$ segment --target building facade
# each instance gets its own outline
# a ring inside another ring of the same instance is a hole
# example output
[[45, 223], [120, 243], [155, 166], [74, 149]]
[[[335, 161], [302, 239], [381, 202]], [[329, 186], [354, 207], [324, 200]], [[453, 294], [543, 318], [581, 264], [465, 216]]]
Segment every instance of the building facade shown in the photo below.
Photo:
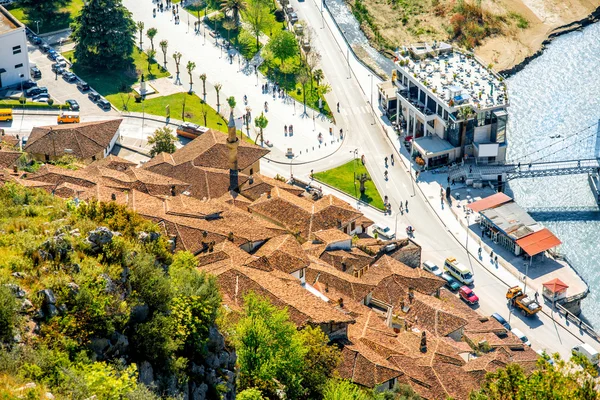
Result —
[[0, 89], [12, 86], [16, 86], [22, 82], [29, 79], [30, 68], [28, 56], [26, 34], [26, 27], [9, 13], [4, 7], [0, 6]]
[[412, 147], [413, 156], [420, 156], [425, 162], [425, 167], [430, 168], [473, 157], [476, 162], [485, 164], [505, 161], [506, 151], [506, 132], [508, 97], [506, 86], [501, 77], [484, 65], [472, 55], [459, 52], [446, 43], [434, 42], [433, 44], [421, 43], [408, 46], [398, 52], [396, 62], [397, 68], [392, 74], [392, 81], [397, 89], [398, 109], [396, 122], [405, 129], [407, 137], [413, 140]]

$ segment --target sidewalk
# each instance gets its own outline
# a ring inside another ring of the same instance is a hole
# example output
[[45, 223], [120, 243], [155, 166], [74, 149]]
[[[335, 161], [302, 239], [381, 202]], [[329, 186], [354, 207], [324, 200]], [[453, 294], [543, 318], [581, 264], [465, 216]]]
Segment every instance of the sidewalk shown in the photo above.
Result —
[[[261, 87], [267, 82], [260, 72], [256, 75], [254, 68], [236, 52], [231, 50], [232, 60], [228, 57], [227, 50], [221, 46], [222, 40], [216, 40], [211, 35], [212, 30], [203, 25], [199, 34], [194, 32], [193, 23], [196, 19], [190, 18], [190, 28], [187, 23], [187, 16], [181, 14], [181, 24], [175, 25], [171, 20], [171, 12], [157, 13], [156, 18], [152, 17], [152, 3], [124, 0], [124, 4], [133, 14], [134, 19], [143, 21], [146, 27], [155, 27], [158, 31], [155, 44], [164, 39], [168, 40], [169, 46], [168, 55], [178, 51], [183, 54], [180, 71], [181, 88], [187, 91], [189, 87], [189, 76], [185, 68], [189, 60], [197, 64], [193, 74], [193, 88], [202, 99], [202, 83], [198, 76], [203, 73], [207, 74], [206, 90], [207, 88], [206, 102], [221, 113], [228, 113], [227, 98], [233, 95], [238, 103], [233, 114], [239, 118], [249, 107], [253, 120], [263, 112], [269, 121], [264, 133], [264, 139], [272, 144], [271, 153], [266, 157], [271, 161], [283, 164], [313, 162], [333, 154], [344, 142], [338, 135], [340, 128], [347, 130], [346, 126], [334, 126], [327, 118], [308, 108], [306, 115], [303, 111], [303, 105], [291, 100], [287, 100], [272, 96], [272, 90], [267, 94], [262, 93]], [[176, 69], [173, 59], [169, 56], [167, 60], [167, 69], [173, 73]], [[217, 106], [217, 98], [214, 86], [219, 83], [223, 85], [219, 97], [220, 107]], [[294, 135], [284, 135], [284, 126], [293, 125]], [[250, 135], [253, 139], [256, 135], [256, 127], [251, 122]], [[329, 134], [330, 127], [335, 134], [333, 139]], [[244, 104], [243, 99], [246, 94], [249, 104]], [[288, 149], [293, 153], [293, 157], [287, 157]], [[144, 39], [144, 47], [149, 46], [149, 41]], [[265, 110], [265, 101], [268, 105], [268, 111]]]

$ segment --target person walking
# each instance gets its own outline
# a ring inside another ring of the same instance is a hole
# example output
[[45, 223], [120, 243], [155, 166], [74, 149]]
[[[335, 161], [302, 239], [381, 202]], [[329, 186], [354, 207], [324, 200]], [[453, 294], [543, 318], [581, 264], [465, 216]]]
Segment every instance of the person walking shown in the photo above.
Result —
[[337, 106], [337, 111], [339, 114], [340, 110], [340, 104], [338, 101]]
[[405, 203], [405, 207], [408, 211], [408, 200], [407, 199]]
[[286, 124], [284, 127], [284, 135], [287, 136], [288, 130], [288, 128]]

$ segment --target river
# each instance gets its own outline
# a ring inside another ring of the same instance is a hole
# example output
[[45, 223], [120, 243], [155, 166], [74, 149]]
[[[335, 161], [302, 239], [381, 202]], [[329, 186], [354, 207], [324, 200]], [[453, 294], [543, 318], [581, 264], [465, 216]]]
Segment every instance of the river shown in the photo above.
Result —
[[[600, 118], [600, 24], [594, 24], [581, 31], [569, 33], [554, 40], [540, 56], [507, 81], [509, 90], [508, 158], [513, 160], [530, 155], [528, 159], [560, 160], [582, 158], [592, 158], [596, 152], [596, 136], [599, 132], [596, 124]], [[537, 212], [531, 214], [555, 233], [562, 241], [559, 251], [567, 256], [573, 266], [589, 284], [591, 293], [583, 302], [583, 316], [596, 328], [600, 327], [600, 254], [598, 250], [600, 229], [600, 213], [581, 210], [559, 211], [551, 208], [595, 206], [595, 202], [587, 181], [587, 175], [516, 180], [510, 183], [510, 188], [516, 200], [524, 207], [548, 207], [549, 211]], [[589, 137], [576, 145], [577, 139]], [[572, 139], [565, 138], [578, 132]], [[549, 138], [559, 134], [561, 138]], [[538, 153], [531, 153], [542, 148]]]

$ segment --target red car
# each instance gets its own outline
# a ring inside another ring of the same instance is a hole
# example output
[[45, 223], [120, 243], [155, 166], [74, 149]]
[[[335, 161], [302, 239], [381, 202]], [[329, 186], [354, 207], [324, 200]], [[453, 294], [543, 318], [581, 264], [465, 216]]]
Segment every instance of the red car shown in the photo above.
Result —
[[468, 287], [466, 286], [462, 286], [459, 290], [459, 296], [466, 302], [472, 305], [477, 304], [479, 300], [478, 296]]

